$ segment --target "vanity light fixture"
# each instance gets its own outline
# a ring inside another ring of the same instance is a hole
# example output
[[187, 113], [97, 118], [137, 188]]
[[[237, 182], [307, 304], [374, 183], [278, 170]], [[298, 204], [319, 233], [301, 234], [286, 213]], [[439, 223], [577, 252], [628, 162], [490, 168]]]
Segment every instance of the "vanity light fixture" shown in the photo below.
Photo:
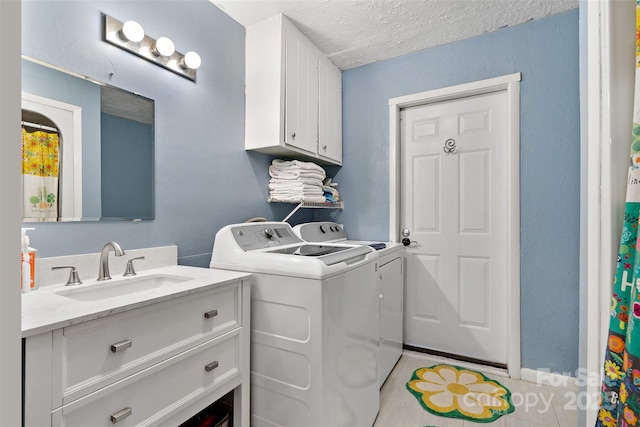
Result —
[[201, 58], [196, 52], [190, 51], [183, 55], [179, 52], [175, 50], [175, 46], [172, 40], [167, 37], [160, 37], [156, 40], [145, 34], [141, 25], [134, 21], [127, 21], [123, 23], [107, 15], [104, 15], [104, 41], [126, 50], [191, 80], [196, 81], [196, 70], [201, 64]]
[[199, 68], [201, 64], [201, 59], [199, 55], [195, 52], [189, 50], [180, 61], [180, 66], [185, 69], [190, 69], [195, 70]]
[[169, 38], [165, 37], [160, 37], [155, 43], [152, 49], [152, 53], [157, 56], [171, 57], [175, 51], [175, 46], [173, 42]]
[[122, 39], [136, 43], [141, 42], [144, 38], [144, 32], [143, 28], [140, 24], [135, 21], [129, 21], [125, 22], [122, 26], [122, 28], [119, 33]]

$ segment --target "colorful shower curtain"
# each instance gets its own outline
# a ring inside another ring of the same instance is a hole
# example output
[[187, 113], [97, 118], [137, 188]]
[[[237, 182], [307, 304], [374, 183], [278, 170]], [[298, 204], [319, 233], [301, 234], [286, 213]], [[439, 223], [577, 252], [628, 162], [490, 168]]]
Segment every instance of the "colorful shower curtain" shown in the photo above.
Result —
[[628, 175], [627, 192], [623, 227], [611, 302], [609, 333], [605, 357], [600, 409], [595, 426], [613, 427], [640, 426], [640, 274], [640, 258], [637, 254], [637, 244], [640, 209], [640, 67], [640, 11], [640, 0], [636, 0], [636, 79], [630, 167]]
[[22, 132], [22, 177], [23, 217], [38, 219], [45, 221], [55, 221], [58, 217], [58, 191], [59, 169], [59, 139], [58, 134], [43, 131], [27, 132], [23, 127]]

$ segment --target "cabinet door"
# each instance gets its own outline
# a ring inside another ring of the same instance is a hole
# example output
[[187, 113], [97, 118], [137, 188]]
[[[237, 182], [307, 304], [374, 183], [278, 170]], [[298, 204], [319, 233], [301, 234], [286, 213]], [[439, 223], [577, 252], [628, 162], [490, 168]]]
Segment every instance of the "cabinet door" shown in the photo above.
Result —
[[335, 161], [341, 164], [342, 160], [342, 104], [341, 73], [339, 69], [325, 57], [321, 57], [319, 60], [318, 72], [319, 76], [319, 95], [318, 152], [319, 156]]
[[309, 42], [295, 28], [285, 27], [285, 143], [317, 156], [318, 114], [318, 70], [317, 72], [319, 54], [315, 47]]

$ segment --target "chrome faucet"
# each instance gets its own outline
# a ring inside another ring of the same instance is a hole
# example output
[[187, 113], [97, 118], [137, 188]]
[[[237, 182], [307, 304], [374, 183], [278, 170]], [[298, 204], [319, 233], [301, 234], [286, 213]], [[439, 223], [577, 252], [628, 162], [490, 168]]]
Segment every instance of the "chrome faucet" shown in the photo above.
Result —
[[115, 256], [123, 256], [125, 253], [119, 244], [113, 241], [110, 241], [104, 245], [101, 253], [99, 265], [99, 272], [97, 280], [100, 281], [107, 280], [111, 279], [108, 262], [109, 249], [113, 248]]

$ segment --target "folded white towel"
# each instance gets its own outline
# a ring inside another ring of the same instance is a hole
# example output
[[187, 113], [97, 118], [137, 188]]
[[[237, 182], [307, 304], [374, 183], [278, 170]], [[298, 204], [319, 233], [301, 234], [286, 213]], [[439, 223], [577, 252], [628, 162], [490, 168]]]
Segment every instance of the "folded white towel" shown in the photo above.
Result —
[[298, 171], [303, 170], [312, 171], [316, 171], [320, 173], [325, 173], [324, 169], [316, 164], [312, 162], [307, 162], [296, 160], [292, 160], [288, 161], [279, 159], [274, 159], [272, 162], [272, 166], [282, 171]]
[[271, 194], [281, 193], [296, 194], [314, 194], [312, 195], [324, 194], [324, 191], [319, 187], [281, 187], [277, 188], [270, 188]]
[[309, 186], [322, 187], [321, 181], [317, 179], [306, 179], [290, 180], [286, 180], [270, 179], [269, 184], [270, 188], [283, 187], [292, 187]]
[[321, 203], [325, 203], [326, 199], [322, 196], [311, 196], [305, 195], [303, 196], [298, 195], [294, 196], [287, 196], [283, 197], [277, 196], [278, 197], [271, 196], [268, 198], [268, 202], [275, 202], [296, 203], [302, 202]]
[[302, 199], [308, 197], [321, 197], [325, 199], [327, 198], [322, 194], [300, 193], [293, 192], [291, 193], [281, 192], [283, 193], [271, 193], [270, 192], [269, 197], [276, 199]]
[[318, 179], [322, 181], [326, 178], [326, 174], [324, 171], [320, 172], [315, 170], [281, 170], [273, 166], [269, 166], [269, 173], [272, 178], [285, 179], [312, 178]]
[[274, 159], [269, 167], [269, 174], [271, 178], [269, 182], [270, 195], [268, 201], [273, 202], [309, 202], [322, 203], [326, 202], [322, 188], [323, 182], [326, 177], [326, 173], [324, 169], [312, 162], [307, 162], [296, 160], [289, 161], [278, 159]]

